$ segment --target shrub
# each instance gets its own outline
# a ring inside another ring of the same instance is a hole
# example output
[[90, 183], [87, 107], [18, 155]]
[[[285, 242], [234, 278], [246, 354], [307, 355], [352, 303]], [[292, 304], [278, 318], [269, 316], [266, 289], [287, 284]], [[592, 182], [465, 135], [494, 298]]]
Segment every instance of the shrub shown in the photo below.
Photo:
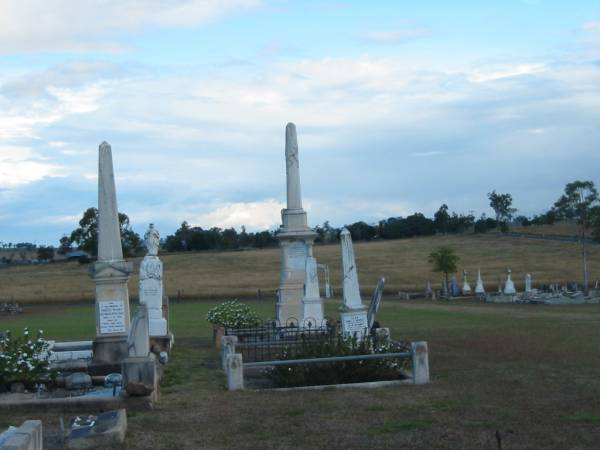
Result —
[[236, 300], [235, 300], [222, 303], [209, 310], [206, 317], [207, 321], [217, 326], [222, 326], [226, 328], [231, 328], [250, 327], [258, 325], [261, 321], [257, 313], [248, 306], [243, 304]]
[[[265, 370], [265, 374], [275, 386], [284, 387], [337, 384], [387, 380], [395, 380], [403, 378], [402, 370], [409, 367], [409, 360], [400, 360], [396, 358], [346, 361], [330, 363], [317, 363], [275, 366]], [[374, 337], [369, 335], [359, 342], [356, 338], [345, 338], [340, 336], [333, 338], [321, 340], [303, 340], [300, 349], [293, 353], [284, 351], [280, 359], [297, 359], [387, 353], [392, 353], [409, 351], [407, 344], [380, 342]]]
[[32, 341], [30, 337], [28, 328], [25, 328], [22, 337], [13, 337], [9, 331], [6, 331], [4, 335], [0, 335], [0, 384], [8, 385], [13, 382], [22, 382], [28, 387], [32, 387], [36, 381], [46, 377], [53, 378], [54, 374], [49, 368], [48, 358], [49, 354], [48, 349], [49, 344], [43, 339], [43, 331], [39, 329], [36, 339]]

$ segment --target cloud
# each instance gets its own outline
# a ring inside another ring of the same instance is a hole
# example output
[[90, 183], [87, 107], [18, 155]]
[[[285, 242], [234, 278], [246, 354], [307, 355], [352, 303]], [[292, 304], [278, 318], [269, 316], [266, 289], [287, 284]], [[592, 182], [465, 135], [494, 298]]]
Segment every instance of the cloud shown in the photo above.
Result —
[[233, 227], [238, 229], [242, 226], [246, 226], [248, 230], [262, 230], [272, 228], [280, 223], [281, 219], [280, 210], [285, 208], [285, 204], [272, 199], [268, 199], [260, 202], [232, 203], [226, 204], [218, 207], [212, 211], [197, 216], [191, 219], [192, 224], [205, 228], [212, 227], [217, 227], [226, 228]]
[[393, 44], [402, 43], [419, 38], [426, 37], [431, 34], [430, 30], [426, 28], [407, 28], [402, 29], [383, 31], [384, 30], [367, 32], [359, 36], [363, 41], [371, 43], [388, 44]]
[[64, 176], [64, 168], [56, 164], [46, 162], [30, 148], [25, 148], [16, 146], [0, 145], [0, 188], [12, 188], [37, 181], [47, 177], [59, 177]]
[[583, 30], [586, 32], [592, 33], [596, 33], [600, 32], [600, 21], [590, 21], [583, 24]]
[[535, 63], [533, 64], [515, 64], [497, 68], [490, 71], [489, 70], [481, 71], [477, 70], [469, 75], [469, 80], [476, 83], [482, 83], [499, 80], [507, 78], [537, 74], [548, 70], [544, 64]]
[[142, 2], [138, 0], [92, 0], [86, 1], [54, 0], [50, 2], [43, 0], [22, 1], [18, 0], [3, 0], [0, 18], [0, 53], [32, 52], [36, 51], [99, 52], [121, 52], [128, 48], [117, 42], [122, 31], [140, 30], [144, 27], [195, 27], [221, 15], [241, 10], [259, 7], [261, 0], [150, 0]]

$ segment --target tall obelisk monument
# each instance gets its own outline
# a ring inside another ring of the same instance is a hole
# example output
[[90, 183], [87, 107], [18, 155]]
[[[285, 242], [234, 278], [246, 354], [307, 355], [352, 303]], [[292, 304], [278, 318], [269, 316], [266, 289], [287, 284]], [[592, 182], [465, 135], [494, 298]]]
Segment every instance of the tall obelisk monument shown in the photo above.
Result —
[[295, 319], [298, 323], [302, 323], [305, 314], [318, 315], [318, 311], [322, 309], [322, 300], [310, 295], [305, 298], [305, 285], [308, 260], [310, 268], [314, 265], [312, 260], [313, 256], [312, 249], [316, 233], [308, 227], [307, 215], [302, 206], [300, 183], [298, 148], [296, 129], [294, 123], [288, 123], [286, 127], [285, 145], [287, 192], [287, 208], [282, 210], [282, 225], [277, 236], [280, 244], [281, 252], [281, 262], [280, 283], [276, 308], [276, 317], [283, 326], [289, 319]]
[[90, 274], [96, 285], [96, 338], [93, 343], [93, 358], [91, 370], [96, 373], [120, 370], [121, 361], [128, 356], [127, 341], [130, 324], [129, 297], [127, 284], [133, 264], [124, 260], [121, 242], [111, 146], [104, 141], [99, 148], [98, 197], [98, 259], [90, 268]]

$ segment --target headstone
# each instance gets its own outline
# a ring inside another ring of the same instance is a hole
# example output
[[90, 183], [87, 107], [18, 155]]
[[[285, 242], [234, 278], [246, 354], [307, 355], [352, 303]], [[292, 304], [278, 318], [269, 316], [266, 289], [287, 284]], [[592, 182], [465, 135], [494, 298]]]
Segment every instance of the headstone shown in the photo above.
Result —
[[463, 295], [467, 295], [471, 294], [472, 291], [467, 279], [467, 275], [468, 275], [466, 270], [463, 270], [463, 280], [462, 293]]
[[145, 305], [141, 304], [136, 312], [132, 321], [129, 335], [127, 340], [128, 350], [128, 356], [133, 357], [145, 357], [150, 353], [149, 340], [149, 330], [147, 309]]
[[514, 284], [511, 278], [511, 272], [512, 274], [511, 268], [507, 269], [507, 279], [504, 286], [504, 294], [507, 295], [511, 295], [516, 294], [516, 290], [514, 286]]
[[132, 322], [130, 331], [127, 342], [129, 356], [123, 360], [121, 369], [123, 386], [127, 393], [133, 396], [145, 396], [149, 395], [157, 390], [158, 379], [156, 358], [154, 354], [150, 352], [148, 321], [147, 310], [145, 304], [140, 304]]
[[333, 296], [331, 284], [330, 280], [329, 267], [325, 264], [317, 264], [318, 269], [321, 270], [324, 276], [325, 298], [328, 299], [332, 297]]
[[319, 326], [323, 323], [323, 303], [319, 293], [319, 288], [318, 271], [316, 259], [313, 257], [308, 257], [306, 260], [304, 291], [302, 302], [303, 310], [301, 325], [305, 327], [313, 328]]
[[484, 295], [485, 293], [485, 289], [482, 280], [481, 276], [481, 272], [478, 268], [478, 272], [476, 285], [474, 293], [478, 295]]
[[451, 296], [455, 297], [460, 295], [460, 291], [458, 285], [456, 276], [452, 275], [451, 280], [450, 284], [451, 284], [450, 288], [451, 292]]
[[133, 265], [123, 259], [120, 235], [114, 173], [112, 159], [112, 151], [109, 143], [103, 142], [99, 148], [98, 197], [98, 260], [90, 268], [90, 274], [96, 285], [96, 338], [93, 343], [93, 360], [90, 369], [92, 373], [113, 372], [127, 355], [127, 337], [129, 330], [129, 298], [127, 284]]
[[230, 354], [227, 359], [226, 364], [227, 387], [229, 391], [239, 390], [243, 390], [244, 388], [243, 366], [242, 355], [240, 354]]
[[281, 254], [281, 260], [280, 283], [276, 307], [276, 316], [278, 321], [283, 324], [293, 319], [301, 323], [304, 318], [303, 302], [307, 259], [313, 257], [312, 251], [314, 239], [318, 235], [308, 227], [307, 215], [302, 206], [300, 183], [298, 147], [296, 129], [294, 123], [288, 123], [286, 127], [286, 143], [285, 147], [286, 165], [286, 176], [287, 208], [282, 210], [282, 225], [277, 235], [280, 244]]
[[412, 361], [413, 383], [419, 385], [429, 383], [430, 379], [429, 371], [428, 352], [428, 347], [427, 342], [423, 341], [411, 343]]
[[425, 297], [428, 299], [432, 299], [434, 295], [433, 292], [432, 288], [431, 283], [430, 281], [427, 281], [425, 292]]
[[379, 309], [382, 297], [385, 284], [385, 278], [381, 278], [378, 282], [374, 291], [370, 305], [367, 313], [368, 329], [371, 330], [375, 321], [376, 315]]
[[351, 236], [347, 228], [344, 228], [340, 235], [342, 259], [343, 301], [341, 312], [342, 334], [345, 336], [354, 336], [360, 339], [368, 332], [368, 322], [366, 309], [362, 302], [358, 280], [356, 264]]
[[531, 274], [527, 273], [525, 279], [525, 292], [527, 293], [531, 293], [532, 291], [532, 279]]
[[147, 253], [140, 265], [139, 288], [139, 295], [140, 303], [145, 305], [148, 311], [149, 329], [150, 336], [165, 336], [168, 334], [167, 325], [167, 321], [163, 316], [163, 266], [158, 256], [160, 237], [158, 230], [154, 226], [154, 224], [150, 224], [148, 229], [144, 236]]

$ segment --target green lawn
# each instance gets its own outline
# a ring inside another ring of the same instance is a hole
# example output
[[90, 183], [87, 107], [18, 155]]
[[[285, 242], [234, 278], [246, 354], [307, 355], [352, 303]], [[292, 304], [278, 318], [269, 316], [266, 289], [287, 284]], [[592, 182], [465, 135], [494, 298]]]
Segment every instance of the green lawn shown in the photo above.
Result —
[[[398, 339], [429, 341], [432, 384], [421, 386], [403, 386], [375, 390], [303, 392], [227, 392], [211, 341], [211, 329], [204, 319], [206, 312], [216, 302], [191, 302], [171, 305], [172, 328], [176, 336], [176, 345], [162, 384], [161, 399], [155, 411], [128, 414], [127, 449], [264, 448], [330, 448], [497, 449], [495, 433], [500, 432], [503, 449], [595, 449], [600, 441], [600, 305], [572, 306], [485, 305], [463, 301], [454, 303], [404, 302], [385, 298], [378, 319]], [[82, 306], [39, 306], [18, 317], [1, 317], [2, 328], [43, 328], [50, 339], [90, 339], [94, 336], [93, 306]], [[49, 433], [58, 429], [57, 414], [39, 413]], [[274, 315], [273, 302], [252, 303], [265, 318]], [[29, 418], [20, 414], [9, 418], [5, 413], [0, 419], [0, 427]], [[327, 304], [328, 315], [335, 315], [339, 300]]]

